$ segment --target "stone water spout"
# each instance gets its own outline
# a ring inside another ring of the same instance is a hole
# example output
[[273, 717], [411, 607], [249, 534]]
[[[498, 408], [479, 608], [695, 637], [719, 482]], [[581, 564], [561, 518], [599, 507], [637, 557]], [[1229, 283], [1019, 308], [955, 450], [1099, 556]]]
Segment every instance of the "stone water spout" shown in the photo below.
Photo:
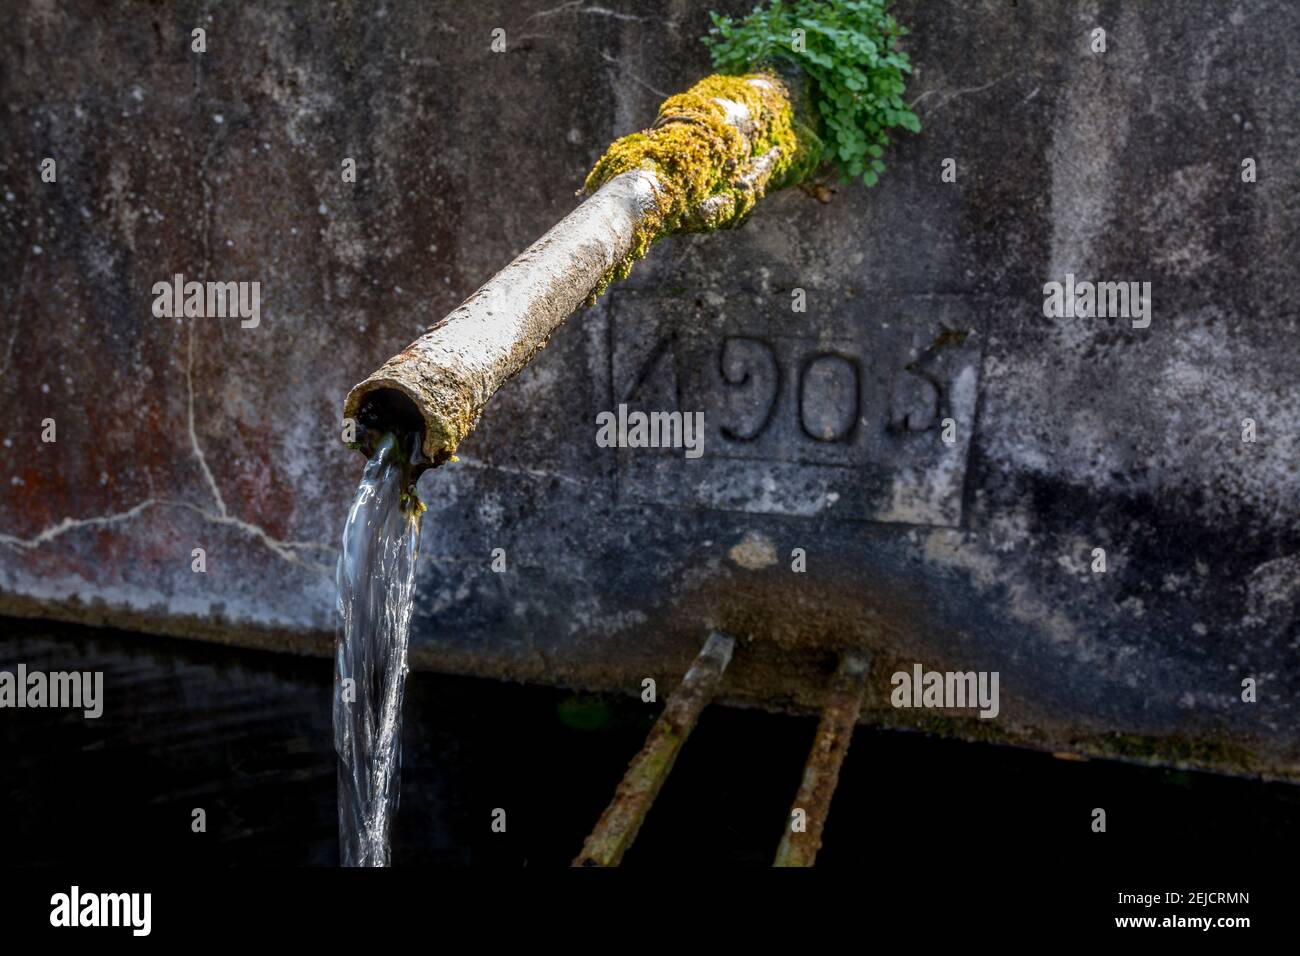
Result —
[[533, 359], [564, 320], [585, 303], [591, 303], [612, 279], [623, 277], [654, 241], [673, 232], [710, 230], [738, 225], [766, 191], [796, 183], [818, 159], [822, 146], [810, 129], [799, 122], [785, 81], [770, 73], [739, 77], [711, 76], [683, 94], [666, 99], [652, 128], [616, 141], [589, 175], [581, 204], [456, 308], [349, 392], [343, 414], [369, 428], [395, 424], [423, 430], [421, 467], [437, 466], [448, 460], [477, 423], [487, 402], [499, 387]]

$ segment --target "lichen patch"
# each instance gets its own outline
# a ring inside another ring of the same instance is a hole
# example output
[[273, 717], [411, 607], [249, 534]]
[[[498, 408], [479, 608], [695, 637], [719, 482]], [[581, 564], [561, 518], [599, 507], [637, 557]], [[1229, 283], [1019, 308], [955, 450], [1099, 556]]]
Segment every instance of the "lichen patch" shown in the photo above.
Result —
[[591, 170], [584, 185], [590, 193], [624, 172], [643, 168], [653, 172], [659, 185], [657, 208], [640, 222], [631, 251], [609, 271], [591, 294], [589, 305], [613, 280], [627, 277], [634, 262], [643, 257], [655, 241], [676, 231], [706, 231], [733, 226], [741, 222], [767, 190], [790, 185], [804, 177], [818, 160], [820, 145], [812, 149], [808, 134], [796, 123], [787, 89], [779, 79], [769, 74], [707, 76], [688, 91], [665, 99], [651, 128], [623, 137], [612, 144]]

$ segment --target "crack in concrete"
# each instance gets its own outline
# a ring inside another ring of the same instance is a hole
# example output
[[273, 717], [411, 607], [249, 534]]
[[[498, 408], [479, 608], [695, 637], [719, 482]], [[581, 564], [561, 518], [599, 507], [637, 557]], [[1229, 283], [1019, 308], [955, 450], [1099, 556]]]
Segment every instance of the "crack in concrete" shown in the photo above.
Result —
[[620, 59], [613, 56], [606, 51], [602, 50], [601, 55], [605, 62], [615, 66], [623, 73], [646, 89], [663, 99], [667, 99], [670, 94], [662, 92], [644, 80], [627, 69]]
[[625, 13], [594, 5], [583, 6], [583, 0], [571, 0], [557, 7], [536, 13], [529, 17], [528, 20], [546, 18], [552, 16], [567, 13], [596, 16], [601, 16], [621, 21], [638, 22], [661, 22], [667, 24], [670, 29], [677, 29], [677, 23], [676, 19], [643, 16]]
[[0, 543], [19, 550], [33, 550], [58, 538], [71, 531], [89, 527], [109, 526], [126, 522], [152, 507], [178, 507], [192, 511], [212, 523], [234, 527], [262, 542], [268, 549], [289, 562], [328, 573], [331, 569], [328, 565], [305, 560], [295, 552], [302, 550], [315, 550], [329, 553], [334, 551], [333, 546], [321, 542], [284, 540], [276, 538], [259, 526], [227, 514], [217, 514], [193, 503], [173, 499], [149, 498], [124, 511], [101, 516], [78, 518], [67, 517], [28, 538], [0, 533]]
[[130, 520], [147, 509], [159, 503], [159, 499], [148, 499], [139, 503], [126, 511], [107, 515], [80, 519], [68, 517], [59, 522], [44, 529], [32, 538], [25, 539], [6, 534], [0, 534], [0, 543], [22, 550], [32, 550], [57, 538], [70, 531], [85, 527], [95, 527], [115, 524]]
[[191, 503], [177, 501], [168, 503], [194, 511], [212, 523], [236, 528], [255, 538], [279, 557], [289, 562], [326, 573], [331, 572], [329, 565], [303, 559], [295, 552], [308, 549], [329, 552], [334, 550], [332, 546], [318, 542], [290, 541], [276, 538], [260, 526], [226, 513], [216, 514]]
[[31, 243], [24, 237], [24, 251], [14, 298], [10, 311], [13, 323], [13, 328], [8, 341], [3, 365], [0, 369], [0, 374], [7, 373], [11, 363], [14, 347], [21, 328], [21, 311], [26, 289], [27, 268]]
[[481, 469], [516, 475], [522, 475], [530, 477], [557, 480], [584, 487], [585, 482], [563, 474], [544, 470], [490, 463], [459, 455], [457, 463], [465, 467]]
[[220, 516], [225, 517], [229, 515], [222, 496], [199, 443], [195, 425], [193, 377], [193, 359], [194, 325], [191, 321], [188, 333], [187, 364], [186, 368], [187, 390], [187, 425], [191, 446], [202, 473], [209, 487]]
[[190, 508], [212, 522], [237, 528], [258, 539], [274, 553], [288, 561], [328, 572], [329, 566], [303, 560], [295, 553], [295, 549], [314, 549], [328, 552], [333, 550], [332, 546], [318, 542], [294, 542], [276, 538], [260, 526], [230, 514], [198, 439], [195, 423], [193, 376], [193, 357], [194, 325], [192, 321], [189, 328], [186, 372], [187, 390], [187, 426], [192, 450], [212, 495], [217, 512], [212, 512], [187, 502], [174, 502], [180, 506]]
[[[220, 516], [224, 518], [228, 516], [226, 505], [198, 440], [195, 425], [193, 375], [194, 337], [195, 322], [190, 320], [188, 331], [186, 374], [187, 382], [187, 426], [192, 449], [211, 492]], [[203, 282], [209, 281], [211, 265], [211, 189], [208, 180], [207, 169], [216, 146], [222, 134], [219, 129], [211, 138], [199, 166], [199, 176], [203, 202], [203, 213], [201, 236], [204, 259], [200, 275]]]
[[[186, 373], [187, 395], [187, 428], [192, 450], [217, 509], [215, 514], [196, 505], [184, 502], [175, 503], [195, 511], [211, 522], [234, 527], [256, 538], [275, 554], [286, 561], [328, 572], [329, 566], [303, 560], [296, 553], [296, 549], [312, 549], [330, 552], [333, 546], [317, 542], [300, 542], [286, 541], [276, 538], [260, 526], [231, 514], [199, 441], [195, 421], [194, 380], [193, 376], [195, 321], [191, 320], [188, 328]], [[204, 258], [201, 273], [202, 280], [206, 282], [210, 278], [211, 256], [212, 191], [208, 178], [208, 167], [223, 133], [220, 128], [211, 138], [199, 167], [199, 178], [203, 196], [202, 243]]]
[[914, 109], [921, 102], [934, 93], [941, 93], [942, 97], [933, 108], [935, 110], [940, 109], [952, 99], [959, 96], [980, 92], [988, 89], [1005, 79], [1007, 75], [1002, 75], [980, 86], [945, 91], [937, 89], [928, 90], [921, 94], [907, 105], [910, 109]]

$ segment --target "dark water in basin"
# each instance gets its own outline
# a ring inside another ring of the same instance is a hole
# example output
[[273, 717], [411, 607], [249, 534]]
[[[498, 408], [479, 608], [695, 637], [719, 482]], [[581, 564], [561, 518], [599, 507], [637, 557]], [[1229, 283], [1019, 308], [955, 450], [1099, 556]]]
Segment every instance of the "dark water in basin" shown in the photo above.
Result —
[[[105, 670], [102, 718], [55, 710], [0, 710], [0, 819], [4, 824], [2, 865], [66, 863], [224, 865], [338, 865], [335, 759], [331, 722], [332, 663], [110, 631], [0, 619], [0, 668]], [[861, 728], [849, 753], [819, 864], [893, 871], [930, 865], [966, 875], [1010, 859], [1057, 865], [1072, 853], [1079, 864], [1151, 858], [1223, 861], [1239, 876], [1242, 854], [1296, 846], [1300, 833], [1300, 787], [1095, 762], [1065, 762], [1040, 754]], [[392, 839], [394, 865], [563, 866], [576, 854], [658, 711], [634, 698], [598, 698], [481, 680], [412, 673], [407, 687], [401, 803]], [[715, 707], [707, 710], [624, 865], [770, 864], [812, 735], [814, 721]], [[1109, 810], [1104, 860], [1086, 821], [1094, 805]], [[491, 832], [491, 814], [498, 806], [507, 810], [507, 833]], [[206, 809], [207, 833], [191, 833], [191, 810]]]

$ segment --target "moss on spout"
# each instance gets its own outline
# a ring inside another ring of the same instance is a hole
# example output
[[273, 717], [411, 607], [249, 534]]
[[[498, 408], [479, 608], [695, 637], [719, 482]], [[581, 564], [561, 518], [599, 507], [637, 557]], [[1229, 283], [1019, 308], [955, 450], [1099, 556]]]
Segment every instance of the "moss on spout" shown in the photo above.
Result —
[[639, 168], [653, 173], [657, 183], [658, 207], [639, 224], [631, 252], [604, 277], [591, 296], [590, 303], [615, 279], [626, 278], [634, 262], [645, 255], [653, 242], [676, 231], [705, 231], [738, 225], [768, 190], [790, 185], [807, 175], [819, 159], [821, 147], [814, 134], [797, 123], [785, 84], [769, 72], [739, 76], [711, 75], [686, 92], [667, 98], [660, 108], [655, 124], [649, 129], [623, 137], [612, 144], [589, 173], [584, 186], [589, 193], [620, 174]]

